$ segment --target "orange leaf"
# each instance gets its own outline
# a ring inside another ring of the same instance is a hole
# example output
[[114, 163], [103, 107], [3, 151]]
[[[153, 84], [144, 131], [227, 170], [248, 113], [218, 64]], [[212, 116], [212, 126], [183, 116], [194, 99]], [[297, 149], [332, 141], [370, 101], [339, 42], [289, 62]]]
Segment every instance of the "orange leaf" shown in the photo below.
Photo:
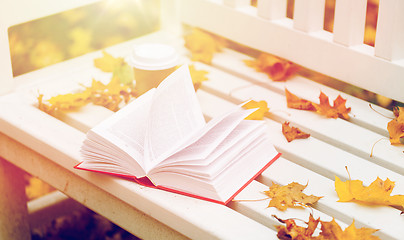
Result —
[[276, 227], [278, 231], [277, 237], [280, 239], [296, 239], [302, 240], [309, 239], [313, 239], [313, 234], [316, 229], [320, 219], [316, 219], [311, 215], [310, 214], [309, 221], [309, 222], [305, 223], [309, 226], [305, 227], [299, 226], [296, 224], [294, 219], [284, 219], [286, 220], [281, 219], [274, 215], [273, 216], [280, 222], [286, 224], [286, 226], [282, 226], [280, 225], [276, 226]]
[[250, 109], [259, 108], [254, 112], [250, 114], [250, 115], [245, 118], [247, 120], [263, 120], [266, 113], [268, 113], [269, 109], [266, 101], [262, 100], [258, 102], [253, 100], [248, 101], [250, 102], [245, 103], [242, 107], [246, 109]]
[[348, 121], [349, 117], [348, 113], [351, 111], [351, 108], [346, 108], [345, 104], [347, 99], [343, 99], [340, 95], [334, 100], [334, 104], [332, 107], [329, 103], [329, 97], [322, 92], [321, 92], [319, 97], [320, 103], [318, 104], [312, 102], [298, 97], [290, 92], [285, 88], [285, 93], [288, 107], [303, 110], [314, 110], [318, 113], [329, 118], [337, 118], [339, 117]]
[[339, 117], [348, 120], [349, 118], [348, 112], [349, 113], [351, 109], [352, 108], [346, 108], [345, 104], [347, 99], [343, 99], [340, 95], [334, 100], [334, 106], [329, 105], [329, 100], [328, 96], [321, 92], [319, 97], [320, 101], [320, 104], [316, 104], [314, 105], [316, 108], [318, 113], [325, 116], [329, 118], [337, 118]]
[[297, 65], [291, 62], [277, 57], [266, 53], [262, 53], [257, 59], [253, 60], [244, 60], [245, 64], [250, 67], [254, 68], [256, 71], [265, 73], [274, 81], [285, 81], [296, 73], [299, 68]]
[[290, 207], [306, 207], [315, 203], [321, 198], [313, 195], [308, 196], [302, 192], [307, 186], [306, 184], [305, 186], [295, 182], [293, 182], [285, 186], [280, 186], [277, 184], [273, 184], [269, 189], [269, 191], [263, 191], [267, 196], [271, 198], [268, 207], [275, 207], [280, 210], [283, 211]]
[[403, 144], [404, 136], [404, 107], [394, 107], [393, 112], [396, 117], [396, 118], [390, 121], [387, 126], [388, 132], [389, 130], [390, 140], [391, 144]]
[[282, 132], [285, 137], [289, 143], [295, 139], [305, 139], [311, 136], [309, 134], [302, 131], [298, 128], [289, 126], [290, 123], [285, 121], [282, 125]]
[[[307, 227], [298, 226], [294, 219], [281, 219], [273, 215], [278, 221], [286, 225], [287, 226], [278, 225], [276, 227], [278, 231], [277, 237], [280, 239], [291, 240], [355, 240], [359, 239], [376, 240], [380, 239], [379, 237], [372, 235], [374, 233], [379, 230], [369, 228], [356, 228], [354, 222], [344, 230], [339, 226], [337, 222], [333, 219], [329, 222], [321, 221], [320, 218], [315, 219], [311, 214], [307, 223], [306, 221]], [[321, 226], [321, 231], [318, 236], [312, 236], [317, 227], [320, 222]]]
[[297, 109], [304, 110], [308, 110], [312, 111], [316, 110], [316, 109], [312, 102], [304, 99], [302, 99], [293, 94], [285, 88], [285, 92], [287, 103], [287, 107]]

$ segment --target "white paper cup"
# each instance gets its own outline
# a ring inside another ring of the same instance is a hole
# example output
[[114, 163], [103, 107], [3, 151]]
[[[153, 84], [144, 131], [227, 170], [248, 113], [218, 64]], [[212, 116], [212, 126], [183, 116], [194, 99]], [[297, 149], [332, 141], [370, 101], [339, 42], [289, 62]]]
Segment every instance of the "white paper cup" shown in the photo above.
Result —
[[134, 70], [134, 76], [136, 83], [135, 89], [136, 89], [139, 95], [143, 94], [152, 88], [156, 87], [169, 75], [173, 72], [178, 64], [179, 57], [177, 52], [175, 48], [169, 45], [162, 44], [158, 43], [147, 43], [145, 44], [137, 45], [133, 48], [132, 53], [128, 59], [128, 64], [132, 66]]

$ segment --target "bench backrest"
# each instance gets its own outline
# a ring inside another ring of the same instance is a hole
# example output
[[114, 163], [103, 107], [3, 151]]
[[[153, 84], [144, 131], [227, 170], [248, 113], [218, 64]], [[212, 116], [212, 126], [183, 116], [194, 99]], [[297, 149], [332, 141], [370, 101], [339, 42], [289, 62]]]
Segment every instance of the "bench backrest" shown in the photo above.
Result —
[[[8, 31], [9, 27], [55, 14], [94, 3], [103, 1], [107, 2], [110, 1], [110, 4], [114, 4], [113, 1], [107, 0], [41, 0], [37, 1], [27, 0], [15, 0], [11, 1], [5, 1], [0, 3], [0, 95], [11, 91], [13, 87], [13, 77], [9, 46]], [[176, 24], [173, 23], [178, 15], [176, 9], [177, 5], [175, 0], [165, 0], [160, 2], [160, 15], [161, 23], [160, 25], [162, 29], [173, 28], [174, 30]], [[141, 0], [132, 0], [137, 1], [141, 4]]]
[[184, 23], [204, 29], [250, 47], [279, 56], [321, 73], [365, 89], [399, 101], [404, 103], [404, 0], [380, 0], [376, 34], [375, 47], [370, 46], [363, 43], [365, 25], [367, 0], [336, 0], [333, 33], [323, 30], [323, 23], [325, 11], [325, 0], [294, 0], [294, 8], [293, 19], [287, 18], [286, 13], [287, 0], [257, 0], [257, 7], [252, 7], [249, 0], [180, 0], [181, 19]]
[[[202, 28], [258, 50], [274, 54], [316, 71], [365, 89], [399, 101], [404, 103], [404, 13], [404, 0], [380, 0], [376, 36], [375, 47], [370, 46], [363, 43], [367, 0], [336, 0], [334, 23], [334, 33], [323, 30], [325, 0], [304, 0], [294, 1], [294, 18], [290, 19], [286, 17], [286, 8], [287, 0], [257, 0], [257, 7], [252, 7], [249, 0], [165, 0], [160, 2], [162, 27], [166, 28], [175, 26], [179, 28], [180, 22]], [[0, 95], [12, 89], [12, 74], [7, 32], [8, 27], [17, 24], [92, 3], [99, 0], [42, 0], [38, 1], [24, 0], [14, 0], [1, 5], [0, 11]]]

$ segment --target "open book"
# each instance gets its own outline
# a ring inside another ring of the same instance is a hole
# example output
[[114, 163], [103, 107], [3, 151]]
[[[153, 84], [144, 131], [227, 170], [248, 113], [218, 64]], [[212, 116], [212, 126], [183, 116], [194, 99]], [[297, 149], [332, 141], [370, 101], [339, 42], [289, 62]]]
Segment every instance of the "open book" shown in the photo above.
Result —
[[197, 98], [189, 71], [185, 64], [169, 76], [155, 89], [150, 90], [90, 130], [82, 146], [81, 151], [84, 160], [74, 168], [129, 177], [141, 184], [219, 203], [226, 204], [231, 200], [258, 175], [268, 167], [279, 155], [267, 137], [268, 133], [264, 121], [248, 120], [243, 119], [256, 110], [246, 110], [238, 106], [226, 113], [212, 119], [206, 123]]

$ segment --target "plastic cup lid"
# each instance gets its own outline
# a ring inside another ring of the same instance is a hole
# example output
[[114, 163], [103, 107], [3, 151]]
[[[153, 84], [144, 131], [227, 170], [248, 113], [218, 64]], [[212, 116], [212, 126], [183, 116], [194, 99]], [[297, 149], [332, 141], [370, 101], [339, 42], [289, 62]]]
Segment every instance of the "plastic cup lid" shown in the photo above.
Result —
[[157, 43], [148, 43], [135, 46], [129, 59], [129, 64], [136, 68], [146, 70], [161, 70], [170, 68], [175, 67], [178, 63], [179, 56], [178, 55], [175, 48], [169, 45]]

